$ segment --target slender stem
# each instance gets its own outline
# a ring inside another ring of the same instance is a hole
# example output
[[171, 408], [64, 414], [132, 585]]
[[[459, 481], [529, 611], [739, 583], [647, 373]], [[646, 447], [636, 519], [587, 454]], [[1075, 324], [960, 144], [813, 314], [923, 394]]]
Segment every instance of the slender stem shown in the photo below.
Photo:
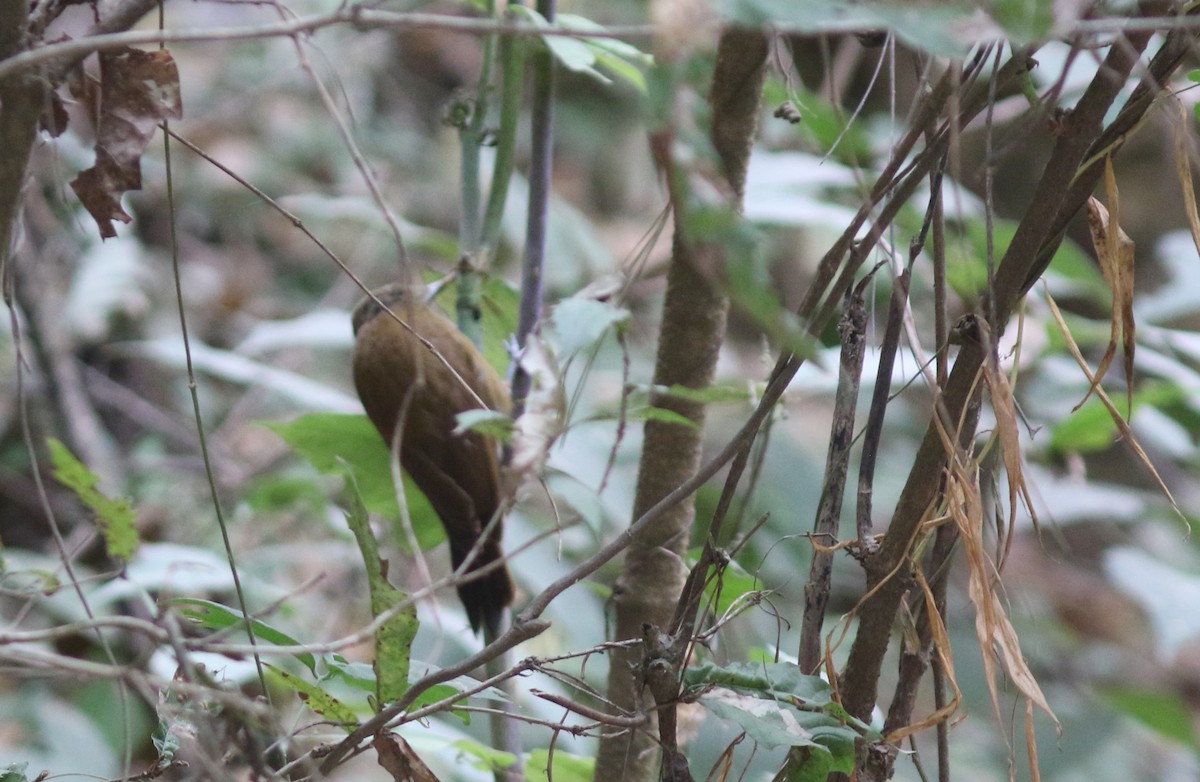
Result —
[[524, 81], [524, 68], [526, 47], [523, 42], [512, 36], [504, 36], [499, 43], [499, 56], [502, 83], [501, 88], [499, 127], [497, 131], [493, 172], [489, 195], [484, 215], [479, 244], [482, 248], [493, 249], [498, 245], [501, 224], [510, 180], [514, 165], [514, 154]]
[[807, 674], [817, 674], [821, 661], [820, 635], [829, 597], [833, 557], [831, 549], [838, 541], [838, 523], [843, 501], [855, 421], [865, 346], [866, 311], [862, 295], [856, 290], [847, 302], [844, 314], [838, 328], [842, 343], [839, 366], [839, 375], [823, 485], [811, 540], [813, 547], [808, 580], [804, 587], [805, 604], [802, 621], [798, 660], [801, 670]]
[[[460, 207], [459, 244], [460, 252], [469, 252], [478, 245], [480, 230], [480, 150], [483, 138], [496, 46], [496, 35], [492, 33], [484, 37], [482, 63], [475, 93], [470, 103], [469, 115], [460, 128], [459, 134], [461, 159], [460, 172]], [[488, 0], [487, 11], [489, 18], [495, 14], [494, 0]]]
[[[555, 79], [552, 59], [548, 48], [543, 46], [534, 55], [534, 87], [532, 111], [530, 185], [520, 305], [516, 338], [518, 346], [524, 347], [541, 314], [550, 181], [551, 177], [553, 136], [552, 126]], [[514, 418], [522, 413], [530, 385], [530, 377], [518, 364], [513, 375], [512, 393]], [[552, 24], [555, 16], [555, 0], [538, 0], [537, 11]]]
[[865, 555], [871, 552], [873, 482], [878, 451], [887, 404], [890, 395], [892, 374], [900, 337], [902, 316], [907, 302], [910, 271], [906, 270], [894, 280], [883, 342], [880, 347], [878, 369], [866, 426], [864, 431], [857, 490], [856, 525], [860, 554]]
[[[251, 645], [257, 647], [257, 641], [239, 572], [232, 543], [216, 485], [212, 461], [209, 451], [192, 358], [191, 345], [182, 288], [182, 276], [176, 225], [172, 166], [171, 162], [169, 125], [164, 121], [162, 125], [166, 184], [167, 210], [172, 219], [168, 221], [175, 293], [185, 357], [187, 384], [193, 407], [194, 418], [200, 451], [213, 509], [222, 540], [238, 604], [243, 616], [244, 627]], [[265, 674], [261, 658], [256, 651], [253, 657], [259, 682], [264, 694], [269, 698], [270, 692], [266, 685]]]

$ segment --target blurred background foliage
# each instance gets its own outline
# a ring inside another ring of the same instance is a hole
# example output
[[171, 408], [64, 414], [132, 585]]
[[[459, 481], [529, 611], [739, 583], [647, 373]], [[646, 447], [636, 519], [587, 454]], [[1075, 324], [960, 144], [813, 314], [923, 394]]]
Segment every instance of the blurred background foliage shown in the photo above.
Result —
[[[175, 220], [187, 319], [215, 477], [250, 606], [288, 637], [314, 643], [347, 636], [371, 620], [361, 560], [343, 517], [342, 481], [322, 464], [334, 435], [316, 435], [315, 457], [290, 427], [307, 413], [359, 414], [349, 373], [350, 311], [361, 292], [307, 237], [243, 186], [179, 145], [172, 145], [173, 216], [160, 143], [143, 158], [144, 188], [126, 198], [134, 222], [104, 244], [65, 184], [92, 159], [87, 113], [74, 106], [68, 133], [37, 146], [25, 199], [17, 310], [26, 340], [24, 394], [35, 443], [60, 436], [112, 494], [130, 498], [142, 546], [123, 570], [107, 558], [74, 495], [48, 478], [46, 451], [33, 454], [94, 612], [154, 616], [154, 597], [192, 596], [234, 605], [192, 421], [172, 278], [170, 221]], [[1049, 289], [1093, 367], [1108, 342], [1111, 298], [1079, 223], [1001, 346], [1019, 398], [1026, 468], [1042, 527], [1023, 517], [1003, 579], [1009, 609], [1032, 667], [1063, 725], [1061, 736], [1039, 722], [1043, 780], [1196, 779], [1200, 692], [1200, 550], [1094, 398], [1073, 412], [1088, 388], [1042, 296]], [[551, 344], [576, 352], [560, 356], [570, 415], [539, 485], [525, 486], [505, 532], [521, 603], [627, 525], [669, 242], [655, 227], [666, 198], [646, 142], [647, 97], [625, 78], [601, 79], [560, 65], [546, 294], [551, 306], [612, 275], [625, 275], [625, 298], [586, 315], [579, 307], [545, 326]], [[795, 305], [819, 256], [848, 220], [902, 127], [929, 55], [961, 54], [963, 6], [888, 9], [898, 48], [868, 46], [850, 34], [779, 36], [744, 208], [756, 231], [738, 297], [760, 311], [734, 310], [706, 438], [719, 449], [748, 413], [779, 345], [762, 327], [767, 309]], [[175, 44], [186, 115], [173, 129], [293, 212], [370, 286], [396, 277], [395, 245], [289, 38]], [[458, 137], [442, 115], [475, 81], [481, 50], [474, 36], [439, 30], [365, 31], [328, 28], [302, 42], [313, 70], [328, 86], [428, 276], [447, 275], [457, 262]], [[1200, 264], [1174, 177], [1170, 110], [1156, 112], [1114, 162], [1122, 196], [1121, 224], [1137, 244], [1137, 354], [1131, 426], [1189, 520], [1200, 514]], [[706, 654], [720, 662], [793, 654], [810, 545], [805, 538], [818, 501], [836, 379], [837, 347], [830, 339], [797, 378], [772, 423], [752, 492], [741, 498], [739, 535], [764, 516], [767, 522], [741, 549], [724, 585], [725, 599], [764, 589], [765, 600], [727, 625]], [[126, 751], [142, 764], [157, 757], [149, 736], [162, 716], [106, 681], [50, 680], [0, 668], [0, 764], [28, 762], [28, 774], [119, 776]], [[1008, 125], [1027, 99], [999, 95], [991, 119], [964, 132], [944, 193], [954, 310], [964, 313], [1011, 235], [1045, 155]], [[85, 619], [48, 540], [42, 502], [22, 437], [13, 333], [6, 317], [0, 327], [0, 528], [5, 622], [25, 630]], [[951, 732], [956, 774], [968, 780], [1006, 779], [1021, 744], [1019, 714], [991, 720], [963, 579], [952, 580], [949, 624], [967, 715]], [[885, 525], [929, 416], [914, 354], [901, 352], [876, 480], [876, 526]], [[504, 368], [524, 219], [526, 133], [522, 129], [501, 244], [489, 272], [488, 358]], [[552, 655], [604, 642], [613, 563], [550, 605], [551, 630], [520, 648], [520, 655]], [[486, 720], [444, 716], [404, 734], [443, 779], [491, 778], [478, 763]], [[462, 658], [475, 643], [451, 594], [422, 603], [415, 658], [435, 665]], [[276, 8], [248, 3], [168, 4], [171, 27], [230, 26], [277, 21]], [[373, 505], [394, 582], [411, 590], [421, 586], [383, 484]], [[880, 22], [844, 16], [852, 5], [747, 1], [728, 5], [730, 17], [755, 22], [837, 8], [843, 31]], [[992, 2], [993, 15], [1010, 38], [1032, 40], [1049, 30], [1048, 3]], [[697, 710], [689, 757], [702, 774], [738, 734], [731, 725]], [[1069, 94], [1096, 62], [1067, 59], [1065, 43], [1041, 46], [1032, 76], [1041, 88], [1064, 78]], [[355, 709], [366, 710], [365, 694], [336, 676], [372, 659], [368, 642], [327, 660], [325, 685]], [[646, 4], [627, 0], [596, 4], [563, 1], [561, 9], [606, 25], [647, 22]], [[558, 734], [556, 779], [586, 779], [592, 740]], [[831, 617], [848, 612], [862, 593], [862, 574], [852, 559], [837, 560]], [[169, 679], [174, 670], [168, 649], [134, 645], [121, 654]], [[746, 746], [734, 753], [753, 779], [778, 767], [782, 752]], [[222, 680], [253, 688], [253, 664], [225, 656], [205, 663]], [[891, 278], [885, 270], [869, 288], [872, 345], [881, 333]], [[296, 705], [287, 724], [307, 744], [338, 736]], [[901, 255], [923, 219], [920, 196], [887, 239]], [[423, 545], [439, 540], [429, 509], [411, 496], [410, 512]], [[80, 633], [52, 645], [85, 661], [99, 656], [92, 637]], [[474, 14], [468, 3], [390, 3], [391, 9]], [[918, 276], [911, 291], [914, 314], [925, 320], [932, 294]], [[606, 667], [600, 655], [573, 673], [602, 689]], [[561, 710], [524, 697], [522, 711], [555, 722]], [[386, 778], [372, 763], [356, 762], [340, 778]], [[697, 495], [701, 534], [720, 484]], [[550, 731], [526, 726], [526, 746], [545, 751]], [[295, 14], [327, 10], [328, 2], [302, 0], [288, 5]], [[331, 418], [337, 437], [375, 439]], [[1114, 365], [1106, 383], [1117, 400], [1126, 381]], [[75, 8], [63, 29], [86, 25], [87, 8]], [[618, 415], [626, 382], [633, 386], [626, 422]], [[912, 761], [901, 760], [896, 778], [919, 778]], [[445, 572], [443, 551], [427, 554], [434, 573]], [[1179, 98], [1192, 105], [1196, 92], [1181, 82]], [[774, 115], [788, 101], [799, 122]], [[994, 187], [984, 189], [990, 148]]]

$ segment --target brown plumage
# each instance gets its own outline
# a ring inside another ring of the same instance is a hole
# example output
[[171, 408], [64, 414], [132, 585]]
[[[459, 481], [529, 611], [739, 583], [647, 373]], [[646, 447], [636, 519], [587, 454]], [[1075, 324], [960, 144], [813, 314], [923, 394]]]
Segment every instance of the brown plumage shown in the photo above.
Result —
[[[452, 563], [456, 569], [465, 561], [502, 503], [497, 448], [493, 439], [475, 431], [455, 436], [456, 414], [481, 407], [507, 412], [511, 405], [502, 380], [453, 322], [425, 302], [419, 291], [398, 283], [376, 290], [376, 296], [398, 317], [429, 342], [458, 373], [462, 382], [415, 336], [368, 297], [353, 312], [354, 343], [353, 374], [358, 393], [370, 419], [390, 448], [394, 445], [395, 428], [403, 415], [403, 427], [400, 439], [400, 464], [427, 497], [442, 522], [450, 545]], [[508, 570], [502, 565], [487, 575], [457, 587], [474, 631], [484, 630], [493, 638], [498, 632], [503, 609], [512, 602], [513, 589]], [[500, 522], [496, 522], [467, 568], [468, 573], [502, 558]]]

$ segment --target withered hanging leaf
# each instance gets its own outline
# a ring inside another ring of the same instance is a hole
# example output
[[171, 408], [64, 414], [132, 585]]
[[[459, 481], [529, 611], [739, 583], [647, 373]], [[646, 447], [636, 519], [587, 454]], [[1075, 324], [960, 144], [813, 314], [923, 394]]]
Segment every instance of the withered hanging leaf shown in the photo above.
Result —
[[[1061, 731], [1059, 722], [1021, 652], [1018, 636], [996, 592], [998, 565], [986, 555], [983, 534], [983, 502], [978, 479], [978, 465], [955, 456], [948, 465], [946, 496], [950, 515], [958, 528], [968, 571], [968, 595], [976, 610], [975, 627], [993, 712], [998, 722], [1003, 724], [997, 680], [997, 662], [1027, 701], [1045, 713]], [[944, 443], [948, 436], [941, 431]]]
[[997, 565], [1001, 569], [1012, 546], [1018, 506], [1023, 505], [1029, 514], [1036, 529], [1038, 520], [1029, 488], [1024, 476], [1020, 447], [1019, 432], [1014, 394], [1009, 379], [990, 357], [983, 367], [984, 378], [990, 395], [993, 412], [996, 420], [996, 430], [1008, 486], [1009, 516], [1007, 529], [1002, 535], [1002, 553]]
[[438, 778], [412, 749], [406, 740], [390, 732], [382, 731], [376, 735], [373, 745], [376, 750], [379, 764], [391, 775], [394, 782], [439, 782]]
[[1114, 292], [1114, 320], [1118, 317], [1116, 302], [1119, 292], [1122, 345], [1127, 395], [1127, 415], [1132, 415], [1132, 398], [1136, 328], [1133, 312], [1135, 244], [1120, 227], [1119, 193], [1113, 170], [1111, 156], [1106, 159], [1105, 174], [1106, 192], [1116, 231], [1110, 231], [1110, 239], [1117, 265], [1114, 269], [1114, 278], [1117, 282]]
[[1172, 95], [1171, 99], [1175, 103], [1180, 114], [1180, 120], [1174, 124], [1174, 145], [1175, 167], [1183, 194], [1185, 211], [1191, 235], [1196, 248], [1200, 253], [1200, 213], [1197, 208], [1197, 201], [1192, 179], [1189, 145], [1191, 121], [1188, 110], [1178, 98]]
[[1122, 342], [1127, 389], [1127, 411], [1131, 413], [1133, 370], [1136, 330], [1133, 313], [1134, 261], [1134, 243], [1119, 226], [1119, 195], [1109, 159], [1106, 163], [1105, 175], [1107, 195], [1113, 217], [1110, 217], [1110, 210], [1093, 197], [1087, 203], [1089, 230], [1104, 278], [1112, 293], [1113, 298], [1110, 340], [1085, 397], [1074, 409], [1078, 409], [1089, 398], [1103, 378], [1115, 354], [1119, 334]]
[[1066, 343], [1068, 350], [1095, 390], [1099, 399], [1109, 413], [1121, 436], [1121, 440], [1128, 444], [1154, 481], [1159, 491], [1168, 501], [1175, 512], [1184, 522], [1190, 534], [1190, 523], [1134, 434], [1128, 422], [1120, 416], [1119, 412], [1106, 393], [1098, 384], [1098, 380], [1092, 376], [1086, 362], [1072, 336], [1063, 316], [1052, 296], [1045, 289], [1044, 293], [1050, 313]]
[[100, 54], [100, 83], [101, 99], [97, 133], [95, 166], [81, 173], [70, 185], [99, 226], [102, 238], [115, 237], [114, 219], [127, 224], [132, 218], [121, 208], [120, 199], [124, 192], [141, 188], [140, 157], [152, 139], [159, 123], [165, 119], [181, 119], [182, 109], [177, 68], [170, 54], [164, 50], [147, 52], [129, 47]]
[[71, 182], [71, 186], [83, 205], [97, 222], [102, 239], [117, 237], [112, 223], [113, 219], [128, 224], [132, 219], [122, 208], [120, 202], [121, 195], [126, 191], [141, 189], [140, 166], [135, 165], [132, 170], [119, 164], [106, 149], [96, 147], [96, 165], [82, 172]]

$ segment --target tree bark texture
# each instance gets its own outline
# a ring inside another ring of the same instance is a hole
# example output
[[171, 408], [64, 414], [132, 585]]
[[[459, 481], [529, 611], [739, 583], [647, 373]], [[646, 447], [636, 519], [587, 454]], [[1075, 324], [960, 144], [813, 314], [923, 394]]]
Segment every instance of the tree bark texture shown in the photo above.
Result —
[[[692, 243], [683, 231], [682, 205], [676, 197], [673, 247], [653, 383], [700, 389], [711, 384], [725, 329], [728, 300], [710, 275], [723, 267], [723, 249], [717, 245]], [[687, 573], [681, 557], [687, 545], [695, 511], [691, 502], [677, 504], [631, 544], [614, 591], [617, 639], [641, 638], [643, 625], [649, 624], [665, 629], [671, 620]], [[727, 30], [721, 37], [708, 100], [712, 111], [711, 140], [720, 158], [723, 176], [734, 200], [731, 206], [740, 211], [748, 160], [757, 123], [768, 48], [766, 36], [753, 31]], [[633, 511], [635, 519], [694, 474], [700, 464], [705, 407], [697, 402], [662, 395], [653, 403], [686, 418], [696, 426], [654, 421], [647, 422]], [[594, 780], [649, 780], [657, 777], [659, 756], [652, 723], [643, 732], [617, 732], [604, 736], [594, 774]], [[614, 652], [611, 662], [608, 697], [617, 708], [635, 712], [650, 695], [644, 692], [633, 670], [642, 648]]]

